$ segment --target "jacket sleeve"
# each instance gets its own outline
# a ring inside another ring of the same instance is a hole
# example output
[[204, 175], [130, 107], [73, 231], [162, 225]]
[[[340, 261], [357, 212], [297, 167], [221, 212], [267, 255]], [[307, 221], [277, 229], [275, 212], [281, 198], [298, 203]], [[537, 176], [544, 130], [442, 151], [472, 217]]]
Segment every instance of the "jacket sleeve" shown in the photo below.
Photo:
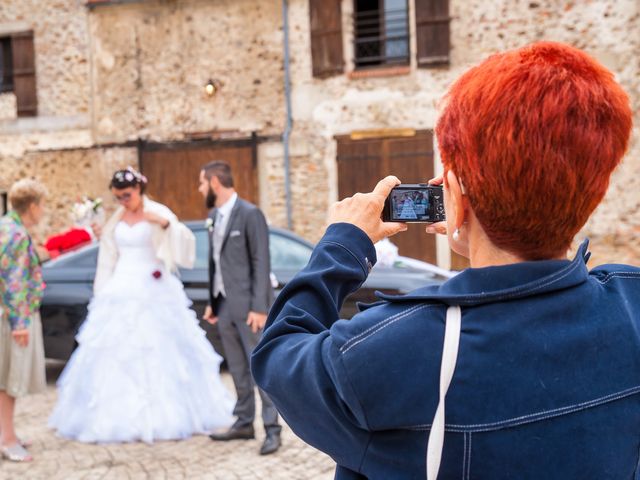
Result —
[[271, 302], [272, 291], [270, 276], [269, 230], [264, 215], [258, 208], [253, 208], [248, 214], [246, 229], [247, 246], [251, 270], [251, 292], [250, 311], [268, 313]]
[[168, 219], [170, 223], [164, 233], [163, 241], [160, 246], [159, 255], [172, 270], [177, 266], [187, 268], [193, 268], [195, 261], [195, 247], [196, 241], [193, 232], [173, 215]]
[[155, 231], [154, 236], [154, 243], [158, 257], [169, 271], [175, 272], [178, 267], [193, 268], [195, 261], [195, 237], [193, 233], [187, 226], [180, 222], [177, 216], [166, 206], [150, 200], [145, 197], [145, 211], [149, 211], [169, 221], [169, 226], [165, 229], [157, 225], [154, 226]]
[[370, 240], [360, 229], [348, 224], [334, 224], [329, 227], [326, 234], [314, 250], [308, 265], [285, 286], [272, 307], [262, 339], [252, 354], [252, 370], [256, 383], [267, 392], [283, 417], [295, 432], [308, 443], [330, 455], [337, 463], [355, 471], [359, 471], [370, 437], [366, 417], [339, 349], [341, 343], [329, 328], [338, 320], [340, 307], [347, 295], [358, 289], [367, 277], [370, 267], [375, 260], [375, 250]]

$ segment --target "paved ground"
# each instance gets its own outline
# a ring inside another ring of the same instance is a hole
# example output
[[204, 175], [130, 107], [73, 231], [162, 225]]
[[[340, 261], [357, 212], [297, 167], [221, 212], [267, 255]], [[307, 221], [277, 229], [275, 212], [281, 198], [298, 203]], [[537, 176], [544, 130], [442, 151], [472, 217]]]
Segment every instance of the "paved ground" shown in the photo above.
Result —
[[[16, 464], [0, 460], [0, 479], [74, 480], [167, 479], [199, 479], [226, 480], [247, 479], [292, 480], [328, 480], [333, 478], [334, 465], [330, 458], [303, 443], [286, 426], [283, 431], [283, 446], [276, 454], [262, 457], [257, 454], [264, 434], [256, 421], [258, 439], [252, 441], [212, 442], [208, 437], [200, 436], [180, 442], [160, 442], [150, 446], [143, 443], [115, 445], [85, 445], [57, 438], [46, 426], [48, 416], [52, 409], [56, 396], [55, 387], [51, 384], [46, 393], [25, 398], [17, 404], [16, 421], [19, 436], [32, 441], [34, 445], [29, 449], [36, 459], [31, 464]], [[48, 365], [48, 373], [52, 379], [59, 374], [60, 366]], [[224, 382], [231, 386], [231, 379], [225, 373]]]

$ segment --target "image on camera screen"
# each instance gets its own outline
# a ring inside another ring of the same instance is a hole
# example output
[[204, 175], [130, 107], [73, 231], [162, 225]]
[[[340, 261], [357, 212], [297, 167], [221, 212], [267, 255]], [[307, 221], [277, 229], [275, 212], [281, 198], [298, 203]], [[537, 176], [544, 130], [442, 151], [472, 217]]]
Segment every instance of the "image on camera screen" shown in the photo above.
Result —
[[428, 219], [429, 203], [429, 195], [428, 191], [420, 190], [393, 190], [391, 196], [392, 214], [394, 219], [399, 221], [408, 220], [421, 220]]

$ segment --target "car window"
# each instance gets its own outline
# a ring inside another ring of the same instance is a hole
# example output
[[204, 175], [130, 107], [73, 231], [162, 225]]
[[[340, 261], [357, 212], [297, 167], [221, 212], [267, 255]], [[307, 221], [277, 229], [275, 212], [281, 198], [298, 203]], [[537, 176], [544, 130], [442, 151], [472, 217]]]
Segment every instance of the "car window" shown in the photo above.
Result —
[[96, 268], [98, 253], [98, 247], [96, 243], [73, 251], [62, 254], [61, 256], [53, 260], [47, 261], [43, 264], [44, 268], [58, 267], [87, 268]]
[[303, 243], [299, 242], [292, 238], [272, 232], [270, 232], [270, 246], [271, 266], [272, 270], [299, 270], [306, 266], [312, 253], [312, 249]]
[[196, 240], [196, 257], [195, 261], [194, 268], [201, 268], [205, 269], [208, 268], [208, 256], [209, 248], [207, 235], [208, 233], [206, 229], [201, 229], [195, 230], [194, 228], [193, 232], [195, 236]]
[[78, 261], [75, 266], [86, 267], [95, 267], [97, 264], [97, 259], [99, 250], [96, 246], [96, 248], [89, 249], [81, 254], [80, 253]]

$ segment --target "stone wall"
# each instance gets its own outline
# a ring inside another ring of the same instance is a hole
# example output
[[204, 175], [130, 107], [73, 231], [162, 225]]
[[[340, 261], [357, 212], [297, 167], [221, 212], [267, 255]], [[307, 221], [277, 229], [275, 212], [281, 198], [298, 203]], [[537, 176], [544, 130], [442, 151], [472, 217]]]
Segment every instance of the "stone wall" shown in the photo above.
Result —
[[[352, 25], [352, 1], [343, 0], [343, 39], [347, 74], [324, 80], [312, 79], [307, 0], [291, 0], [292, 79], [295, 129], [293, 137], [306, 145], [292, 160], [294, 229], [312, 240], [318, 240], [328, 206], [337, 199], [337, 182], [334, 135], [363, 129], [409, 127], [419, 129], [432, 129], [437, 117], [437, 105], [449, 84], [470, 66], [492, 53], [544, 39], [566, 42], [585, 50], [610, 68], [630, 95], [635, 112], [640, 112], [640, 68], [636, 53], [640, 45], [640, 9], [634, 0], [597, 0], [582, 2], [553, 0], [532, 2], [504, 0], [482, 1], [451, 0], [451, 65], [445, 68], [417, 69], [413, 54], [409, 73], [402, 76], [351, 79], [347, 72], [353, 70]], [[613, 177], [610, 190], [605, 200], [579, 237], [591, 236], [595, 259], [608, 262], [623, 257], [636, 263], [640, 262], [640, 243], [638, 239], [640, 195], [640, 148], [636, 128], [630, 150], [623, 164]], [[306, 190], [305, 184], [324, 184], [327, 189]], [[271, 171], [281, 171], [274, 158]], [[411, 15], [410, 24], [414, 23], [413, 4], [410, 0]], [[415, 53], [415, 39], [411, 39], [411, 50]]]
[[[263, 134], [280, 133], [284, 119], [281, 13], [279, 3], [253, 0], [181, 0], [171, 1], [151, 0], [127, 5], [115, 5], [96, 8], [90, 13], [90, 29], [93, 55], [93, 87], [94, 133], [97, 142], [119, 142], [140, 137], [152, 140], [171, 140], [188, 138], [191, 134], [216, 130], [258, 131]], [[219, 91], [209, 98], [203, 88], [210, 78], [221, 83]]]
[[89, 78], [89, 45], [87, 39], [87, 20], [85, 2], [78, 0], [5, 0], [0, 3], [0, 35], [29, 30], [33, 30], [35, 51], [39, 116], [51, 117], [88, 116], [89, 112], [90, 87]]
[[[15, 120], [11, 113], [16, 101], [9, 95], [0, 96], [0, 191], [21, 175], [42, 177], [55, 196], [55, 209], [45, 228], [57, 229], [65, 217], [67, 204], [77, 194], [99, 194], [114, 167], [136, 162], [135, 148], [99, 148], [133, 140], [170, 141], [228, 131], [244, 134], [254, 131], [275, 139], [259, 146], [260, 203], [273, 225], [287, 226], [283, 150], [277, 138], [285, 128], [281, 3], [256, 0], [153, 0], [101, 6], [88, 10], [82, 0], [9, 0], [0, 2], [0, 33], [34, 29], [40, 116]], [[635, 0], [536, 0], [451, 0], [451, 64], [447, 67], [418, 70], [413, 52], [409, 71], [401, 76], [353, 78], [352, 0], [343, 0], [343, 42], [347, 73], [323, 80], [311, 77], [308, 0], [290, 0], [291, 71], [294, 126], [290, 143], [291, 185], [294, 231], [313, 241], [320, 237], [329, 205], [338, 198], [335, 135], [376, 128], [433, 129], [439, 101], [454, 78], [489, 54], [542, 39], [566, 42], [587, 50], [611, 69], [630, 95], [635, 112], [640, 112], [640, 66], [635, 53], [640, 46], [640, 7]], [[608, 195], [579, 237], [591, 236], [594, 261], [623, 260], [640, 263], [640, 146], [636, 127], [628, 155], [612, 179]], [[210, 78], [221, 83], [216, 95], [206, 96], [204, 86]], [[414, 32], [414, 0], [409, 0], [411, 32]], [[411, 51], [415, 52], [415, 38], [411, 38]], [[69, 179], [80, 171], [84, 177]]]
[[35, 232], [38, 240], [43, 240], [47, 235], [67, 229], [71, 226], [70, 210], [73, 203], [86, 195], [92, 198], [101, 197], [104, 201], [106, 213], [114, 211], [115, 204], [107, 186], [113, 172], [128, 165], [137, 164], [137, 149], [129, 147], [118, 148], [96, 148], [29, 152], [19, 159], [2, 158], [3, 173], [0, 179], [0, 191], [8, 191], [12, 183], [22, 178], [34, 178], [45, 184], [50, 194], [47, 200], [45, 217]]
[[27, 177], [39, 178], [50, 191], [47, 215], [36, 233], [41, 238], [47, 234], [69, 227], [69, 209], [76, 196], [86, 194], [104, 194], [104, 169], [109, 170], [112, 164], [117, 164], [118, 151], [109, 152], [89, 149], [93, 144], [90, 127], [90, 91], [89, 70], [90, 56], [87, 23], [87, 12], [83, 2], [78, 0], [17, 0], [0, 2], [0, 36], [32, 29], [34, 36], [35, 63], [38, 105], [38, 116], [17, 118], [15, 94], [11, 93], [0, 94], [0, 191], [6, 192], [14, 181]]
[[92, 142], [90, 136], [90, 89], [89, 70], [90, 56], [87, 23], [87, 12], [83, 2], [76, 0], [9, 0], [0, 2], [0, 36], [29, 30], [33, 31], [38, 105], [38, 116], [17, 118], [15, 97], [12, 92], [1, 95], [0, 104], [0, 166], [7, 158], [15, 160], [28, 151], [61, 148], [88, 147]]
[[[69, 205], [77, 195], [108, 194], [104, 187], [116, 166], [138, 163], [135, 149], [117, 147], [130, 140], [172, 141], [213, 131], [258, 132], [263, 135], [281, 134], [284, 118], [281, 13], [279, 3], [250, 0], [153, 0], [100, 6], [89, 10], [84, 0], [7, 0], [0, 3], [0, 34], [28, 30], [34, 30], [39, 116], [31, 118], [16, 118], [14, 94], [0, 95], [0, 191], [7, 190], [13, 181], [24, 176], [40, 178], [51, 191], [50, 214], [39, 231], [50, 233], [67, 225]], [[210, 78], [220, 82], [220, 90], [211, 98], [204, 93], [204, 86]], [[265, 202], [278, 206], [281, 198], [270, 194], [267, 181]], [[285, 209], [271, 208], [276, 219]]]

